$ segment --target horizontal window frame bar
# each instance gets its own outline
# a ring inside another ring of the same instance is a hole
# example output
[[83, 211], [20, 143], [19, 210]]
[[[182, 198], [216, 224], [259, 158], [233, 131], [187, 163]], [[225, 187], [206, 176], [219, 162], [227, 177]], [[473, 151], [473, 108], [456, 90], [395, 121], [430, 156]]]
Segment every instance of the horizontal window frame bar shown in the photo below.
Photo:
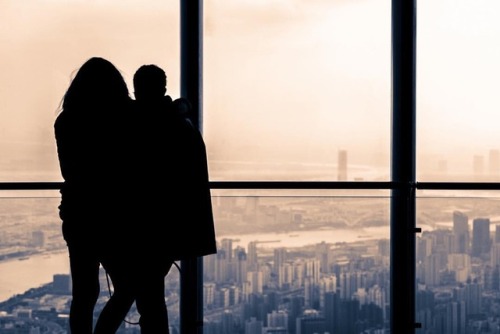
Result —
[[416, 182], [416, 189], [421, 190], [500, 190], [500, 182]]
[[[398, 182], [384, 181], [210, 181], [210, 189], [273, 189], [277, 190], [286, 189], [300, 189], [304, 190], [311, 189], [323, 190], [348, 189], [358, 190], [369, 189], [383, 189], [390, 190], [409, 186]], [[500, 190], [500, 182], [417, 182], [409, 187], [421, 190]], [[0, 182], [0, 190], [60, 190], [62, 186], [63, 182]]]

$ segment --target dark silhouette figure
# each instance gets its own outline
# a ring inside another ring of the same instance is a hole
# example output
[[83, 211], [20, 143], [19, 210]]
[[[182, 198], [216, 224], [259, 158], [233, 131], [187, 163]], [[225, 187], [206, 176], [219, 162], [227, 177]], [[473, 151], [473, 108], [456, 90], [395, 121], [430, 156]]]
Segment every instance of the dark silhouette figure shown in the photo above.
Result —
[[63, 236], [68, 246], [72, 281], [72, 298], [69, 321], [72, 334], [87, 334], [92, 333], [94, 307], [99, 294], [99, 265], [103, 254], [107, 253], [112, 246], [110, 240], [120, 239], [120, 230], [125, 227], [126, 221], [122, 219], [124, 203], [116, 204], [123, 196], [127, 186], [124, 180], [125, 175], [123, 169], [126, 145], [124, 141], [127, 116], [130, 112], [131, 102], [126, 84], [117, 68], [105, 58], [93, 57], [82, 65], [71, 82], [63, 98], [62, 109], [56, 119], [54, 126], [60, 168], [64, 181], [61, 190], [61, 202], [59, 207]]
[[205, 145], [200, 132], [189, 121], [190, 103], [185, 99], [172, 100], [166, 93], [166, 73], [156, 65], [143, 65], [134, 74], [134, 93], [137, 99], [133, 104], [133, 113], [126, 128], [129, 133], [126, 170], [129, 189], [127, 193], [134, 199], [127, 211], [127, 217], [122, 217], [131, 227], [120, 234], [120, 240], [112, 242], [113, 247], [102, 254], [102, 264], [113, 282], [114, 291], [96, 323], [95, 333], [115, 333], [135, 300], [140, 317], [141, 333], [169, 334], [169, 328], [164, 281], [174, 261], [216, 253], [215, 234], [208, 175], [208, 168]]
[[[199, 130], [195, 128], [189, 118], [191, 114], [191, 104], [186, 98], [180, 98], [173, 101], [168, 95], [164, 95], [166, 91], [166, 73], [156, 65], [143, 65], [137, 71], [134, 77], [134, 86], [136, 119], [141, 127], [138, 153], [142, 156], [138, 167], [143, 176], [140, 186], [143, 194], [150, 194], [143, 203], [144, 213], [148, 214], [152, 219], [140, 225], [149, 227], [145, 229], [147, 235], [144, 239], [148, 247], [157, 247], [160, 255], [172, 260], [179, 260], [207, 255], [216, 253], [216, 241], [209, 183], [208, 164], [205, 143]], [[142, 93], [147, 89], [158, 92], [158, 96], [148, 96]], [[153, 82], [164, 89], [156, 89], [148, 85], [147, 82]], [[151, 207], [151, 203], [157, 203], [156, 207]], [[161, 194], [154, 190], [162, 190]]]
[[134, 106], [134, 118], [138, 136], [135, 141], [136, 169], [140, 178], [136, 184], [136, 190], [141, 196], [138, 201], [140, 223], [136, 233], [138, 247], [141, 258], [138, 262], [143, 275], [140, 280], [136, 303], [140, 317], [141, 333], [168, 333], [168, 319], [164, 296], [164, 281], [173, 261], [216, 253], [216, 245], [208, 173], [208, 168], [205, 144], [201, 135], [188, 118], [191, 106], [188, 100], [181, 98], [174, 101], [166, 93], [167, 78], [165, 72], [156, 65], [143, 65], [136, 72], [133, 79], [136, 100]]

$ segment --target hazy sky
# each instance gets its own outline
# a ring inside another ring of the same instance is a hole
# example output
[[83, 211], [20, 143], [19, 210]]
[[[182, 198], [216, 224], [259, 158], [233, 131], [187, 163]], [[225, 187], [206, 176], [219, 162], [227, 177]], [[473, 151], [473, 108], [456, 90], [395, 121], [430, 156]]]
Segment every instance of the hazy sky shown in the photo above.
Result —
[[[248, 159], [265, 162], [281, 161], [335, 164], [338, 149], [348, 149], [350, 163], [388, 166], [390, 145], [390, 0], [384, 0], [211, 0], [205, 1], [204, 58], [204, 133], [212, 161]], [[129, 83], [135, 69], [144, 63], [155, 63], [165, 68], [169, 76], [169, 92], [176, 98], [179, 94], [179, 2], [171, 0], [22, 0], [0, 0], [0, 41], [3, 51], [0, 57], [0, 143], [3, 153], [2, 164], [12, 160], [29, 160], [36, 165], [56, 167], [52, 125], [58, 105], [74, 71], [88, 58], [95, 55], [106, 57], [121, 69]], [[417, 161], [422, 168], [435, 168], [439, 159], [449, 159], [448, 168], [471, 169], [473, 154], [486, 154], [490, 148], [500, 148], [497, 111], [499, 106], [496, 81], [500, 73], [500, 45], [497, 41], [500, 31], [500, 24], [496, 18], [500, 5], [496, 0], [422, 0], [418, 2], [417, 65], [417, 137], [419, 154], [427, 157]]]

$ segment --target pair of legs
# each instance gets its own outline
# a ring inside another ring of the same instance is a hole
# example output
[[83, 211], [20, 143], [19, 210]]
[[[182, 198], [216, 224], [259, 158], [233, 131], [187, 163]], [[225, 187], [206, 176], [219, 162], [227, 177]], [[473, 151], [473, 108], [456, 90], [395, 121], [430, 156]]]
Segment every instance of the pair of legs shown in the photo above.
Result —
[[124, 252], [112, 252], [102, 257], [102, 265], [112, 280], [114, 292], [100, 314], [93, 334], [104, 334], [115, 333], [126, 316], [135, 300], [140, 318], [139, 323], [142, 334], [169, 334], [168, 316], [164, 294], [164, 279], [173, 263], [160, 264], [156, 265], [149, 263], [145, 257], [132, 256], [124, 256]]
[[72, 298], [69, 319], [70, 329], [72, 334], [93, 334], [93, 318], [94, 308], [98, 298], [100, 290], [99, 281], [99, 268], [100, 264], [96, 250], [89, 247], [87, 243], [84, 244], [78, 241], [67, 242], [69, 254], [72, 283]]

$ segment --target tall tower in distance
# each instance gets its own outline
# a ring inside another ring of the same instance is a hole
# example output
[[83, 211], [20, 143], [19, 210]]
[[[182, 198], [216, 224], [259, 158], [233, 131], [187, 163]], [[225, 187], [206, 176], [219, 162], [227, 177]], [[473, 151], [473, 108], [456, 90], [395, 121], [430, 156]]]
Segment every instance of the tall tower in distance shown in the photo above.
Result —
[[472, 250], [472, 256], [478, 257], [489, 252], [490, 250], [490, 218], [475, 218], [473, 221], [473, 227]]
[[453, 252], [456, 253], [469, 254], [470, 236], [468, 224], [468, 216], [460, 211], [453, 211]]
[[347, 179], [347, 151], [345, 150], [339, 150], [338, 155], [338, 160], [337, 164], [338, 168], [338, 181], [346, 181]]

